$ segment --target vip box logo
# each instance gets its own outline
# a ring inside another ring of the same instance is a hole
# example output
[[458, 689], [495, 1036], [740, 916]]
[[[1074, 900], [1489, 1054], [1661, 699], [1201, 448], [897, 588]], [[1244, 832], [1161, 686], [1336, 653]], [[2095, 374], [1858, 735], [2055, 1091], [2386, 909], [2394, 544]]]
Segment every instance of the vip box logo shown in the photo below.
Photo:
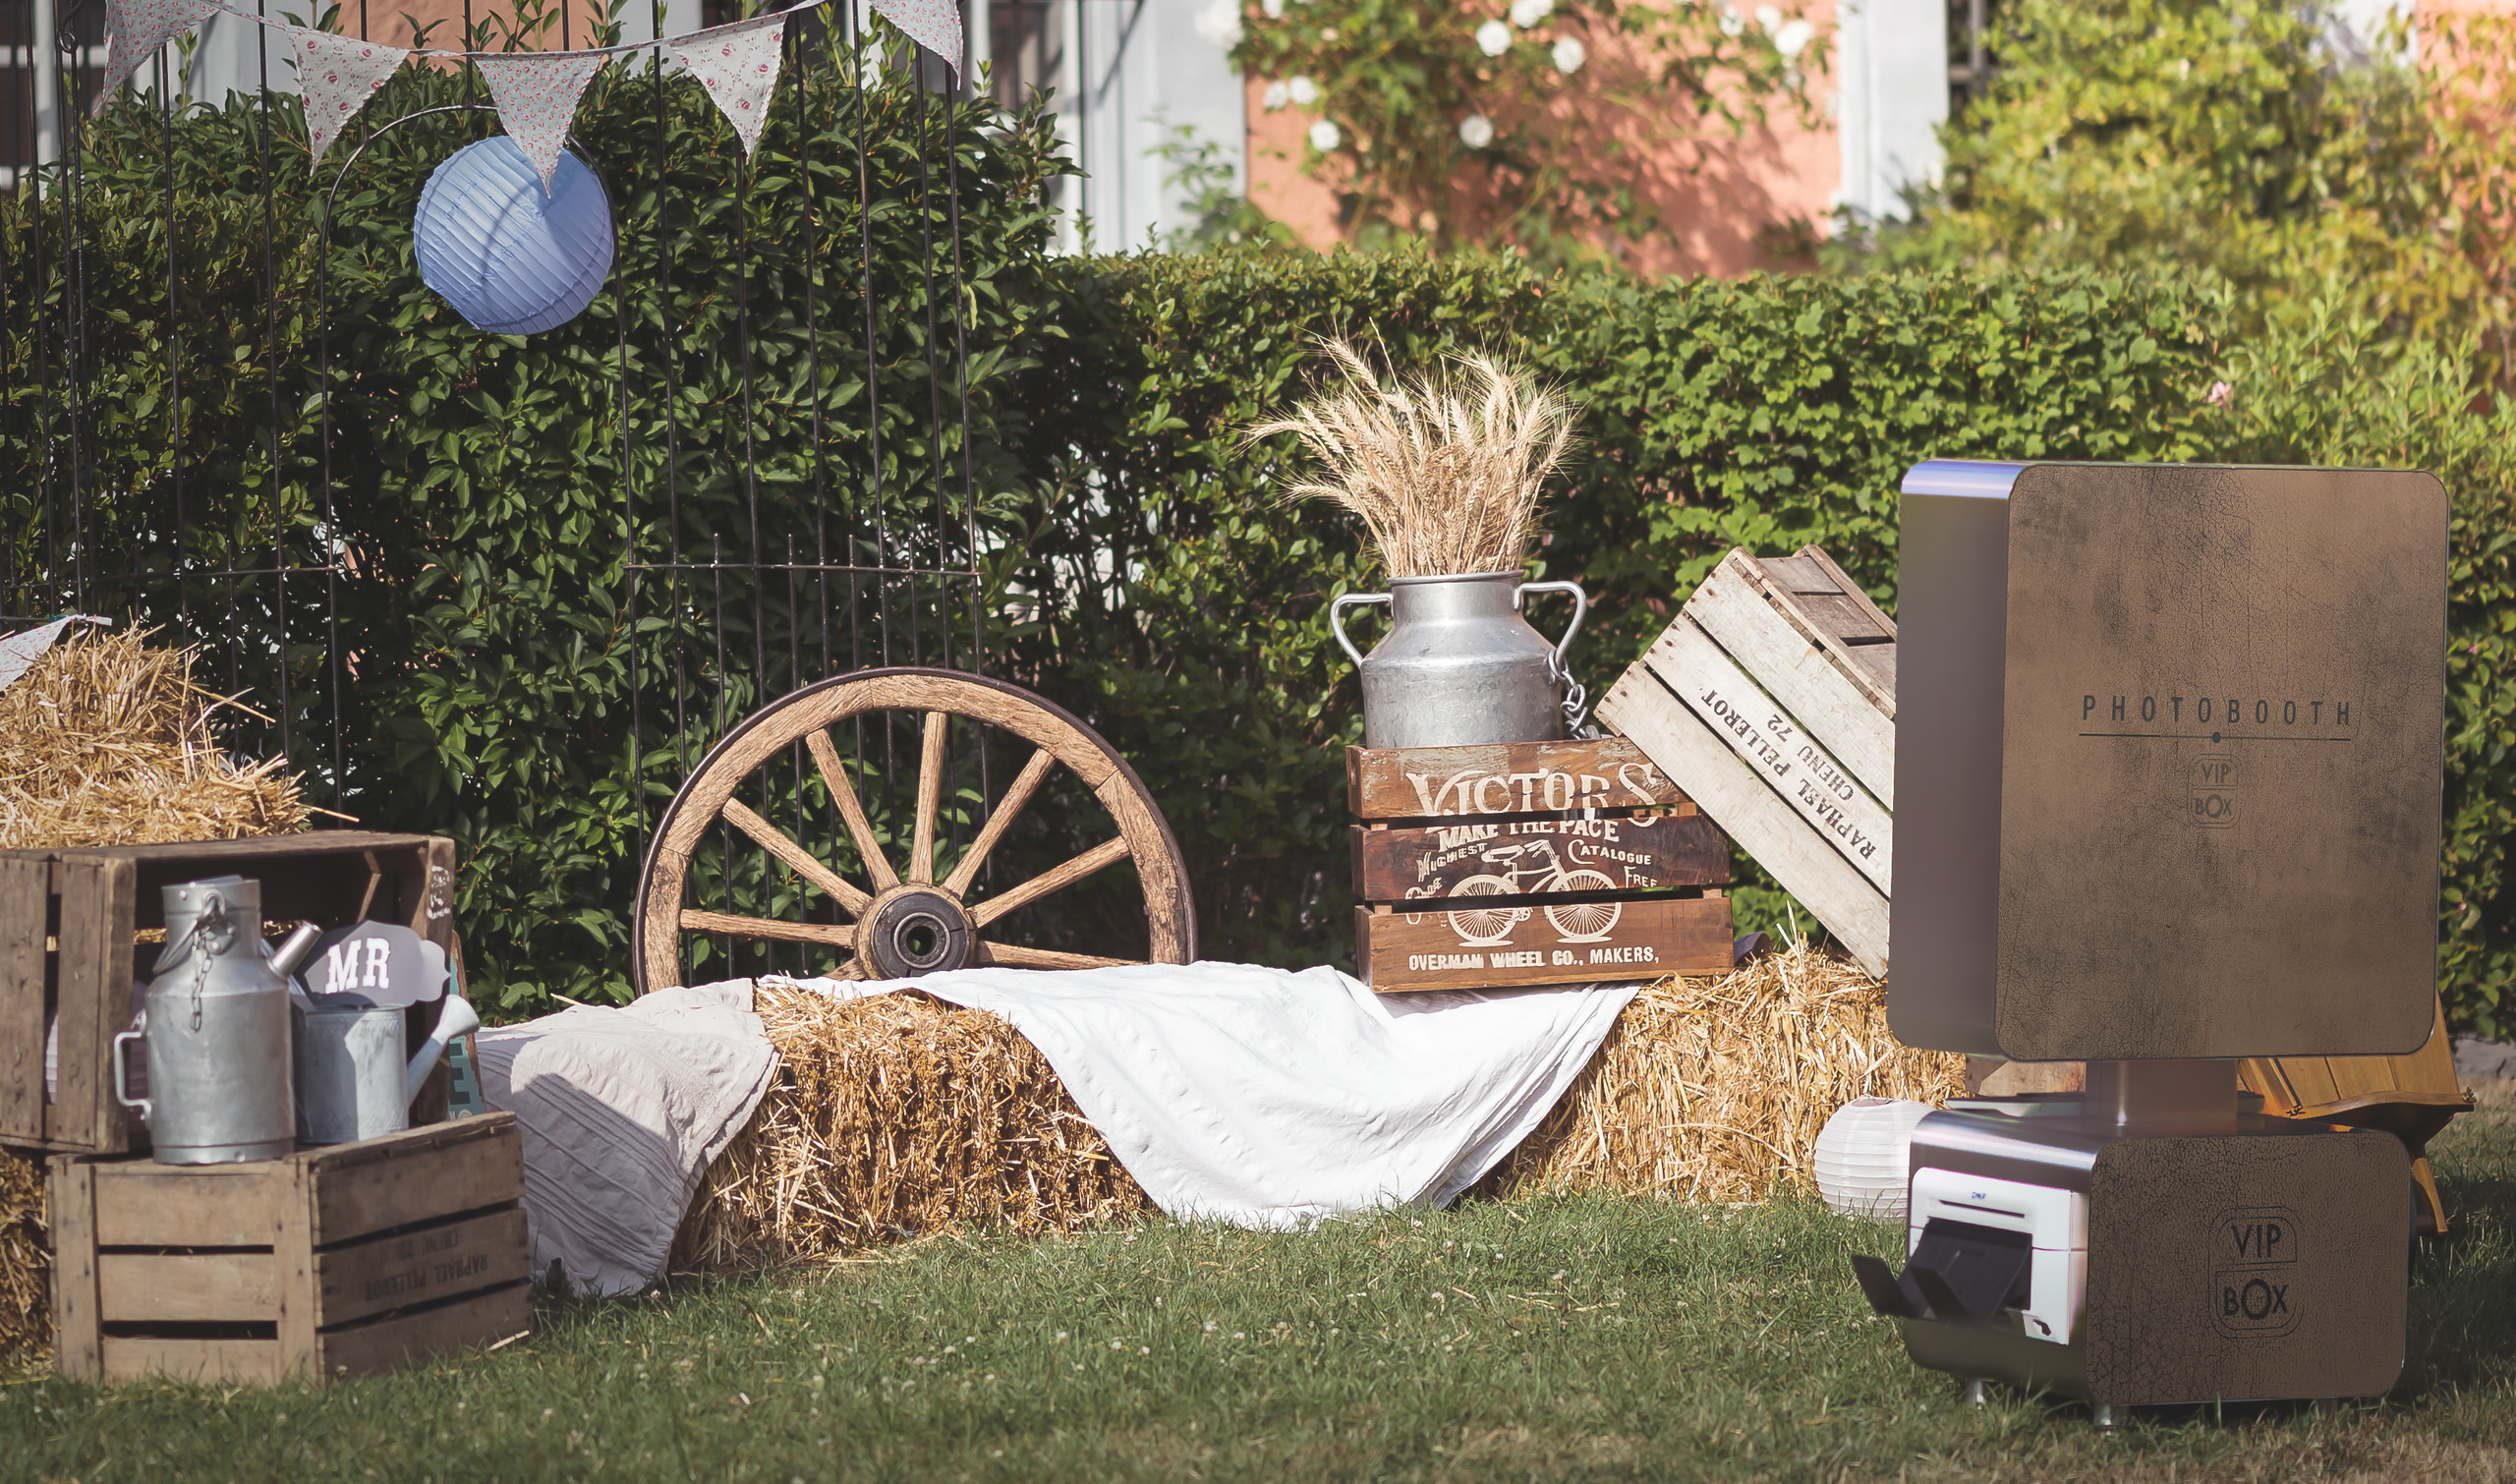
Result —
[[2298, 1323], [2299, 1300], [2294, 1282], [2301, 1241], [2293, 1213], [2287, 1208], [2237, 1208], [2220, 1213], [2210, 1231], [2212, 1267], [2210, 1307], [2221, 1331], [2233, 1335], [2267, 1338], [2288, 1334]]
[[2190, 781], [2192, 806], [2191, 823], [2199, 828], [2230, 828], [2238, 819], [2237, 790], [2239, 776], [2236, 759], [2227, 754], [2205, 754], [2196, 759]]

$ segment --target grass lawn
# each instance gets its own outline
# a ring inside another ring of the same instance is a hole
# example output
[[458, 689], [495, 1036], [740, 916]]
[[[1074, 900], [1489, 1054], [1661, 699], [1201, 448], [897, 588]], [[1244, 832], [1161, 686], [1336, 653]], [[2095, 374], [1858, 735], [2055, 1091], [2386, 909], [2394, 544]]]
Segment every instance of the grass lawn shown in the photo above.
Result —
[[2291, 1407], [2143, 1413], [2119, 1435], [2098, 1435], [2081, 1408], [2011, 1396], [1969, 1411], [1949, 1378], [1917, 1370], [1857, 1299], [1847, 1253], [1894, 1250], [1896, 1233], [1797, 1201], [1744, 1211], [1589, 1197], [1377, 1217], [1284, 1236], [1154, 1222], [1062, 1241], [949, 1234], [842, 1268], [684, 1282], [638, 1301], [547, 1304], [532, 1341], [392, 1378], [260, 1394], [156, 1384], [98, 1391], [29, 1371], [0, 1380], [0, 1479], [705, 1479], [1766, 1478], [2268, 1479], [2337, 1477], [2516, 1480], [2516, 1100], [2502, 1095], [2440, 1140], [2435, 1152], [2460, 1229], [2419, 1262], [2407, 1368], [2391, 1397], [2333, 1416]]

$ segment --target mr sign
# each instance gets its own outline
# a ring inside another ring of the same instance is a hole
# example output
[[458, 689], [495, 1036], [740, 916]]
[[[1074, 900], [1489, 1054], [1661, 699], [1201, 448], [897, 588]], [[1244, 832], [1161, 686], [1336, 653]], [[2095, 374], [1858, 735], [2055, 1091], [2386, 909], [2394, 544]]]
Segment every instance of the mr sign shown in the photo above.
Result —
[[363, 921], [325, 935], [302, 975], [311, 993], [354, 995], [376, 1006], [405, 1006], [439, 997], [448, 974], [444, 950], [404, 926]]

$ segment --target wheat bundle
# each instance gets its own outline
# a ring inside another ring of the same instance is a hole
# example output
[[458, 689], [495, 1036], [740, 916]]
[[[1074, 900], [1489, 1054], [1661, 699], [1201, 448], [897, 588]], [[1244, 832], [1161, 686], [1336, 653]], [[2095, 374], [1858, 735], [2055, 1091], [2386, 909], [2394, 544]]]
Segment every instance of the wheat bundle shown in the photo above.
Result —
[[48, 1345], [51, 1332], [48, 1246], [44, 1235], [45, 1182], [42, 1164], [0, 1150], [0, 1357], [25, 1349]]
[[[763, 988], [758, 1006], [784, 1068], [748, 1128], [709, 1170], [675, 1245], [682, 1267], [737, 1267], [841, 1258], [876, 1245], [964, 1223], [1045, 1233], [1154, 1208], [1072, 1103], [1045, 1058], [1002, 1019], [905, 993], [839, 1002], [802, 992]], [[1783, 1185], [1809, 1186], [1816, 1133], [1841, 1105], [1863, 1094], [1941, 1102], [1962, 1092], [1963, 1057], [1904, 1049], [1887, 1031], [1883, 989], [1853, 964], [1803, 947], [1765, 957], [1723, 979], [1664, 981], [1641, 991], [1547, 1121], [1478, 1187], [1481, 1195], [1511, 1199], [1548, 1191], [1608, 1190], [1728, 1202], [1762, 1201]]]
[[1293, 432], [1320, 464], [1322, 478], [1289, 486], [1293, 499], [1326, 499], [1363, 520], [1389, 577], [1418, 577], [1518, 571], [1526, 557], [1546, 480], [1572, 445], [1573, 409], [1564, 396], [1482, 353], [1453, 357], [1447, 371], [1425, 372], [1385, 387], [1364, 356], [1347, 342], [1329, 339], [1322, 347], [1342, 373], [1344, 384], [1297, 407], [1291, 417], [1260, 423], [1245, 431], [1249, 441]]
[[1075, 1229], [1088, 1222], [1150, 1212], [1153, 1206], [1071, 1101], [1045, 1057], [1001, 1018], [905, 992], [841, 1002], [806, 992], [763, 987], [755, 1004], [781, 1058], [781, 1073], [746, 1129], [711, 1167], [676, 1240], [676, 1267], [748, 1267], [787, 1261], [827, 1261], [908, 1236], [966, 1223], [1027, 1232]]
[[78, 638], [55, 646], [0, 695], [0, 849], [67, 847], [239, 837], [296, 832], [308, 825], [296, 780], [273, 759], [240, 768], [222, 750], [210, 724], [213, 712], [233, 704], [202, 690], [191, 678], [194, 651], [149, 646], [147, 630]]
[[1588, 1067], [1548, 1117], [1478, 1188], [1504, 1200], [1556, 1189], [1660, 1193], [1689, 1201], [1761, 1202], [1783, 1185], [1813, 1189], [1814, 1143], [1827, 1118], [1854, 1097], [1876, 1096], [1938, 1104], [1963, 1093], [1964, 1056], [1906, 1049], [1887, 1029], [1884, 989], [1856, 965], [1803, 946], [1759, 958], [1726, 978], [1667, 980], [1642, 990], [1624, 1012]]

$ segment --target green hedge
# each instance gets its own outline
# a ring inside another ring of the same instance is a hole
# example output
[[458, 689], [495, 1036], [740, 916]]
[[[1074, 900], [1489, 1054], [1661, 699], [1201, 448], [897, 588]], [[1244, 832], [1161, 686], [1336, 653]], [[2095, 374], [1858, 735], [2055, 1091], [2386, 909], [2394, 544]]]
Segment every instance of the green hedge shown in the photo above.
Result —
[[[2359, 340], [2230, 350], [2223, 302], [2165, 286], [2074, 277], [1880, 276], [1644, 283], [1612, 274], [1542, 276], [1509, 256], [1050, 257], [1038, 190], [1058, 164], [1036, 119], [1001, 133], [967, 110], [952, 118], [975, 300], [971, 449], [988, 540], [992, 668], [1082, 713], [1137, 764], [1189, 855], [1207, 954], [1298, 964], [1350, 954], [1341, 751], [1360, 730], [1355, 685], [1324, 623], [1334, 595], [1375, 585], [1349, 525], [1275, 499], [1288, 448], [1241, 445], [1236, 429], [1304, 388], [1316, 333], [1375, 336], [1401, 362], [1475, 345], [1525, 357], [1583, 400], [1585, 438], [1537, 557], [1544, 576], [1580, 578], [1599, 602], [1576, 668], [1601, 691], [1725, 549], [1821, 543], [1891, 603], [1898, 476], [1925, 456], [2395, 460], [2438, 467], [2459, 498], [2445, 980], [2458, 1022], [2504, 1030], [2513, 925], [2503, 882], [2511, 597], [2501, 426], [2470, 408], [2448, 361], [2398, 358], [2365, 376], [2339, 363]], [[453, 832], [467, 850], [459, 912], [480, 978], [509, 1011], [620, 991], [637, 822], [678, 781], [676, 739], [651, 709], [632, 781], [624, 681], [632, 640], [651, 676], [705, 638], [686, 614], [655, 613], [627, 633], [613, 304], [529, 342], [474, 335], [421, 286], [409, 263], [408, 213], [449, 132], [381, 147], [367, 186], [344, 201], [334, 262], [342, 515], [360, 569], [343, 601], [356, 675], [350, 806], [367, 824]], [[668, 315], [654, 305], [653, 93], [614, 75], [590, 97], [581, 135], [621, 197], [633, 386], [654, 381], [666, 336], [678, 347], [684, 542], [747, 532], [728, 284], [739, 201], [726, 185], [730, 140], [693, 89], [668, 88], [675, 296]], [[795, 134], [779, 116], [748, 200], [764, 519], [792, 530], [813, 514]], [[89, 224], [91, 271], [129, 314], [101, 335], [100, 400], [127, 420], [105, 486], [147, 488], [157, 305], [153, 118], [108, 114]], [[921, 382], [925, 357], [908, 120], [898, 94], [872, 100], [876, 263], [889, 500], [932, 509]], [[268, 521], [252, 399], [256, 329], [188, 339], [189, 461], [235, 473], [225, 518]], [[231, 200], [195, 202], [183, 302], [247, 326], [258, 320], [258, 222]], [[822, 305], [856, 302], [853, 141], [825, 133], [816, 153]], [[188, 117], [178, 143], [249, 180], [249, 114]], [[26, 384], [24, 198], [0, 215], [9, 263], [11, 395]], [[735, 715], [795, 677], [735, 659], [698, 674]], [[826, 451], [833, 507], [862, 510], [872, 469], [837, 418]], [[311, 440], [302, 421], [283, 430], [282, 518], [305, 528]], [[636, 397], [633, 483], [660, 479], [658, 401]], [[24, 499], [28, 418], [0, 426], [0, 499]], [[302, 346], [306, 254], [284, 255], [283, 340]], [[824, 358], [824, 406], [862, 404], [861, 359]], [[413, 71], [392, 85], [413, 107], [449, 84]], [[1778, 911], [1778, 893], [1743, 890], [1743, 920]], [[712, 739], [714, 714], [694, 718], [688, 756]], [[2222, 376], [2241, 386], [2231, 409], [2206, 400]], [[301, 419], [312, 387], [301, 369], [287, 393]], [[649, 521], [637, 541], [651, 560], [666, 535]]]

